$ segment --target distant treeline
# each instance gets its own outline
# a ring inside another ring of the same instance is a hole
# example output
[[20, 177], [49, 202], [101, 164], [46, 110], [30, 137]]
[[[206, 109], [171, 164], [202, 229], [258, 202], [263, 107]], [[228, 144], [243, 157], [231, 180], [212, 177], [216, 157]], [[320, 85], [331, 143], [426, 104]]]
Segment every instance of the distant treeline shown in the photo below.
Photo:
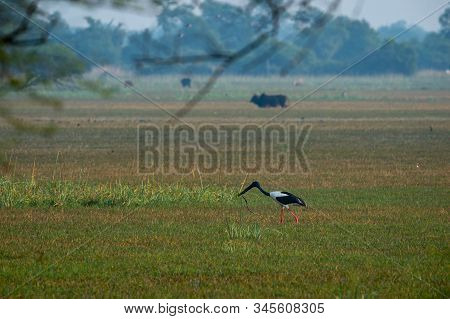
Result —
[[[227, 4], [211, 1], [204, 1], [201, 13], [194, 14], [190, 6], [167, 7], [157, 16], [157, 27], [139, 32], [128, 32], [119, 25], [112, 23], [106, 24], [91, 18], [86, 18], [88, 26], [84, 28], [72, 28], [59, 17], [59, 23], [53, 31], [60, 37], [101, 65], [111, 65], [131, 70], [139, 74], [210, 74], [217, 65], [217, 61], [209, 60], [198, 63], [164, 65], [147, 61], [185, 56], [212, 55], [217, 52], [238, 50], [253, 40], [258, 33], [268, 28], [269, 22], [264, 20], [264, 14], [249, 14], [241, 8]], [[225, 70], [230, 74], [261, 75], [277, 75], [281, 68], [289, 64], [294, 56], [300, 54], [301, 60], [290, 70], [289, 74], [330, 74], [337, 73], [392, 37], [408, 27], [405, 23], [401, 22], [375, 30], [365, 21], [341, 16], [330, 18], [323, 28], [318, 28], [305, 22], [319, 15], [327, 15], [317, 9], [311, 9], [307, 12], [293, 14], [285, 13], [281, 20], [278, 34]], [[450, 7], [439, 18], [441, 29], [437, 32], [426, 32], [418, 27], [413, 28], [349, 70], [347, 74], [366, 75], [392, 73], [410, 75], [421, 69], [450, 70]], [[87, 62], [81, 60], [75, 63], [68, 62], [78, 58], [60, 45], [50, 39], [47, 44], [36, 50], [52, 56], [52, 64], [62, 60], [66, 66], [65, 72], [82, 73], [93, 67]], [[46, 74], [52, 74], [51, 64], [40, 71]], [[266, 54], [262, 58], [258, 58], [262, 53]], [[249, 65], [249, 61], [259, 61]], [[70, 71], [69, 64], [74, 70]]]

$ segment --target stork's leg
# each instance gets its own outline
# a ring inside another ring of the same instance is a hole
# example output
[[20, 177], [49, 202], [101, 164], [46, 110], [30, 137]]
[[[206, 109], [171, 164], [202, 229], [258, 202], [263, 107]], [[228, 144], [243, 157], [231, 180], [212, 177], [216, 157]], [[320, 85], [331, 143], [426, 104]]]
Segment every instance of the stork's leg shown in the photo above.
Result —
[[295, 219], [295, 220], [298, 225], [299, 219], [299, 218], [290, 208], [288, 209], [291, 214], [292, 214]]
[[280, 216], [280, 223], [281, 225], [284, 221], [284, 207], [281, 207]]

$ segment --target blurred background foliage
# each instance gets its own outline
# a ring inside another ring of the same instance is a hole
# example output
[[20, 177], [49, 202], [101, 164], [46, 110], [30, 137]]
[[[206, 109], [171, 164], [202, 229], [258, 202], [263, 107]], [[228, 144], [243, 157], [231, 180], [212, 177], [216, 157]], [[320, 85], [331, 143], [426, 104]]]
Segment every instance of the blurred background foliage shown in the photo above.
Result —
[[[342, 16], [334, 16], [334, 10], [324, 12], [315, 7], [313, 1], [252, 0], [244, 7], [211, 0], [188, 3], [184, 1], [150, 1], [154, 12], [149, 12], [157, 21], [155, 27], [139, 31], [128, 31], [120, 24], [111, 22], [105, 23], [86, 16], [86, 27], [71, 27], [58, 12], [47, 12], [39, 8], [39, 2], [27, 0], [3, 0], [0, 4], [0, 107], [0, 116], [20, 131], [28, 130], [46, 135], [51, 134], [55, 128], [37, 127], [13, 116], [4, 97], [19, 92], [25, 94], [39, 104], [58, 108], [62, 105], [59, 100], [42, 94], [44, 86], [57, 86], [75, 88], [87, 88], [109, 97], [113, 92], [113, 88], [104, 86], [85, 77], [95, 66], [77, 53], [79, 52], [108, 69], [127, 70], [130, 74], [145, 75], [175, 74], [190, 75], [197, 74], [211, 76], [221, 59], [208, 59], [195, 63], [148, 63], [149, 59], [162, 60], [175, 57], [227, 55], [237, 52], [263, 33], [273, 29], [272, 36], [227, 67], [223, 74], [261, 76], [284, 74], [280, 70], [287, 69], [290, 75], [312, 75], [335, 74], [408, 27], [403, 21], [375, 30], [365, 21]], [[444, 71], [450, 69], [450, 7], [439, 18], [441, 29], [436, 32], [427, 32], [417, 26], [391, 42], [346, 73], [350, 75], [400, 74], [411, 75], [419, 70], [430, 69]], [[89, 6], [110, 4], [118, 10], [125, 6], [139, 10], [140, 1], [70, 1]], [[22, 16], [10, 9], [8, 5], [21, 12]], [[49, 36], [50, 31], [55, 37]]]
[[[42, 12], [34, 2], [22, 0], [8, 2], [64, 41], [100, 64], [128, 69], [140, 74], [175, 74], [184, 73], [209, 75], [218, 61], [208, 61], [192, 64], [159, 65], [148, 63], [139, 63], [140, 59], [150, 57], [163, 59], [172, 56], [185, 56], [239, 50], [270, 26], [270, 16], [263, 10], [254, 10], [254, 1], [246, 7], [238, 7], [221, 2], [204, 1], [199, 4], [200, 13], [190, 4], [179, 4], [175, 1], [154, 1], [157, 23], [155, 28], [138, 31], [127, 31], [119, 24], [102, 22], [86, 16], [87, 27], [75, 28], [68, 25], [58, 12], [52, 13]], [[226, 73], [252, 75], [274, 75], [292, 59], [292, 54], [306, 49], [304, 60], [290, 70], [289, 74], [305, 74], [309, 75], [337, 73], [354, 61], [408, 27], [403, 21], [375, 30], [367, 22], [342, 16], [331, 17], [311, 47], [307, 46], [309, 38], [314, 31], [313, 19], [327, 14], [314, 7], [312, 2], [297, 10], [285, 10], [281, 16], [277, 35], [227, 69]], [[90, 70], [93, 66], [31, 24], [22, 27], [23, 19], [4, 5], [0, 5], [0, 68], [2, 83], [2, 91], [17, 90], [39, 81], [45, 83], [80, 75]], [[450, 7], [440, 16], [441, 31], [428, 33], [419, 27], [415, 27], [376, 53], [364, 63], [350, 70], [349, 74], [364, 75], [391, 73], [410, 75], [421, 69], [445, 70], [450, 68], [450, 38], [449, 25]], [[263, 51], [278, 48], [258, 65], [250, 68], [244, 67]], [[116, 6], [134, 6], [136, 1], [111, 1]], [[84, 1], [88, 5], [101, 4], [109, 1]], [[20, 32], [13, 33], [22, 26]]]

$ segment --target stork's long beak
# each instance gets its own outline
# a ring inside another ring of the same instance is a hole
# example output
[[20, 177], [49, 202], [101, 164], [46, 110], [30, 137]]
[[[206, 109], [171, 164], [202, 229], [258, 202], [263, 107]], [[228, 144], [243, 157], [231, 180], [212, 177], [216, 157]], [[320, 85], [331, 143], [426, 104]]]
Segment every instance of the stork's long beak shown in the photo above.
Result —
[[240, 193], [237, 195], [240, 196], [244, 194], [254, 187], [256, 186], [253, 185], [251, 185], [249, 186]]

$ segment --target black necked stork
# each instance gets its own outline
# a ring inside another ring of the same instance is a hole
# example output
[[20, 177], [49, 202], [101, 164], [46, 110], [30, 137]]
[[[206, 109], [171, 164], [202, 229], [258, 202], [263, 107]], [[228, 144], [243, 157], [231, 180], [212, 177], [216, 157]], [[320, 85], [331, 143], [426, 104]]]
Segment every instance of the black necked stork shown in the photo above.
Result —
[[283, 223], [284, 219], [284, 209], [288, 209], [288, 211], [292, 214], [295, 219], [295, 222], [298, 223], [299, 218], [289, 207], [289, 205], [296, 206], [302, 206], [307, 207], [307, 204], [300, 198], [288, 192], [275, 191], [269, 192], [265, 191], [260, 185], [259, 181], [254, 181], [246, 188], [242, 192], [237, 195], [240, 196], [244, 194], [250, 190], [250, 189], [255, 188], [259, 189], [264, 195], [269, 196], [276, 202], [281, 205], [280, 219], [280, 223]]

